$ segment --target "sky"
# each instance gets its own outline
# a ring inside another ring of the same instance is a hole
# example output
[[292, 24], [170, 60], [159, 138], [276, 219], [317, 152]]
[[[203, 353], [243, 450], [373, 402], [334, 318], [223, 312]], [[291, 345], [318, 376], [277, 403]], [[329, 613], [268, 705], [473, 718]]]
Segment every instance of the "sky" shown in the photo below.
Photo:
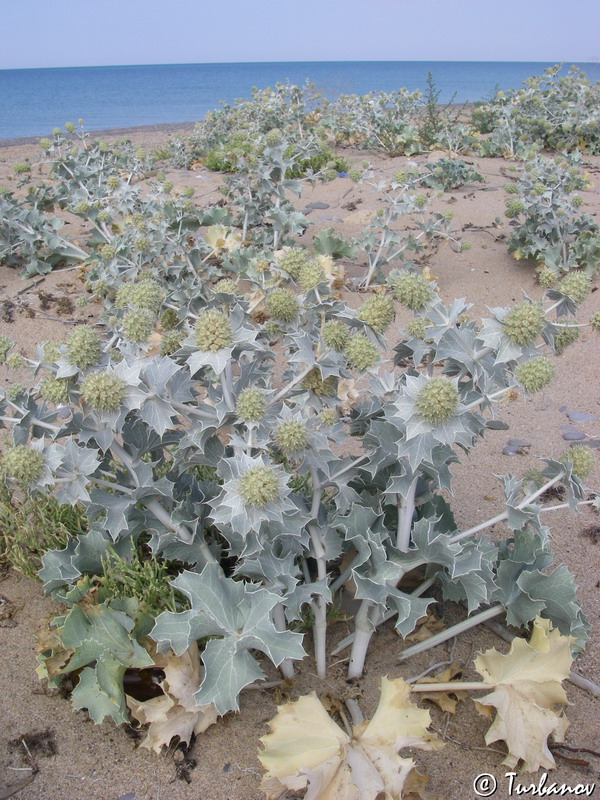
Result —
[[268, 61], [408, 60], [511, 61], [579, 62], [600, 60], [600, 0], [387, 0], [173, 0], [0, 0], [0, 19], [5, 33], [0, 51], [0, 68], [18, 68], [136, 64]]

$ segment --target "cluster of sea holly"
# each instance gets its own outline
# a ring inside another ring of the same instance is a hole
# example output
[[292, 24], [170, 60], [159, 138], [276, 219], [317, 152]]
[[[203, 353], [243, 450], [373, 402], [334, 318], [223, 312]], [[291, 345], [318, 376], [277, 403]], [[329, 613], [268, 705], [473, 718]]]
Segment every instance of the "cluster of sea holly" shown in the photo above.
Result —
[[[318, 673], [326, 674], [327, 608], [351, 584], [359, 605], [349, 675], [360, 675], [375, 626], [392, 613], [402, 636], [407, 636], [435, 599], [426, 588], [416, 593], [404, 588], [403, 575], [426, 566], [425, 580], [439, 583], [444, 598], [465, 601], [470, 612], [488, 605], [517, 625], [542, 612], [583, 645], [587, 625], [576, 600], [574, 583], [563, 568], [548, 574], [549, 538], [536, 499], [544, 488], [562, 481], [574, 507], [584, 496], [583, 480], [593, 466], [593, 451], [579, 445], [546, 462], [533, 489], [531, 479], [503, 478], [509, 539], [499, 545], [477, 532], [459, 531], [439, 490], [448, 488], [457, 448], [468, 451], [486, 429], [485, 411], [517, 385], [529, 393], [541, 390], [553, 376], [552, 354], [564, 328], [563, 319], [584, 296], [581, 287], [564, 286], [550, 308], [527, 298], [511, 308], [497, 308], [480, 325], [466, 316], [470, 305], [460, 300], [445, 307], [431, 282], [409, 269], [391, 274], [388, 290], [370, 295], [354, 311], [336, 295], [334, 260], [295, 247], [267, 260], [256, 279], [208, 281], [171, 290], [148, 277], [121, 284], [105, 317], [106, 337], [87, 325], [74, 328], [64, 343], [43, 343], [29, 362], [42, 376], [35, 388], [2, 397], [0, 421], [12, 429], [13, 443], [0, 458], [3, 481], [30, 494], [53, 492], [57, 502], [82, 505], [90, 530], [44, 556], [41, 575], [47, 591], [66, 600], [74, 615], [81, 595], [116, 557], [129, 559], [142, 545], [181, 573], [175, 581], [180, 603], [139, 618], [139, 605], [106, 600], [99, 610], [129, 638], [148, 633], [159, 649], [180, 653], [200, 642], [204, 672], [195, 697], [199, 705], [214, 703], [220, 714], [238, 707], [239, 691], [262, 674], [255, 655], [259, 650], [290, 675], [291, 660], [304, 657], [303, 635], [289, 627], [310, 608]], [[112, 713], [97, 673], [90, 667], [76, 702], [100, 714]], [[383, 336], [395, 319], [397, 301], [415, 313], [395, 349], [394, 368], [378, 369], [390, 356]], [[11, 360], [9, 340], [0, 340], [2, 360]], [[206, 598], [217, 594], [223, 613], [219, 616]], [[359, 401], [343, 396], [356, 385]], [[63, 672], [82, 664], [71, 658]], [[356, 456], [345, 455], [350, 439]], [[112, 716], [122, 720], [122, 703]]]

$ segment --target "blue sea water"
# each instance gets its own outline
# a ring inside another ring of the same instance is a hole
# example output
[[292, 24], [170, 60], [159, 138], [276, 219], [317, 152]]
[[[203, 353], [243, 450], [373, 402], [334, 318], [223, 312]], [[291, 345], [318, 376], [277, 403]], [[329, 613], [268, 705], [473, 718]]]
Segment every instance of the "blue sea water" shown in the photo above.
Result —
[[[392, 91], [402, 87], [425, 90], [428, 70], [432, 72], [436, 87], [441, 90], [439, 102], [465, 102], [486, 99], [497, 89], [519, 88], [528, 76], [541, 74], [550, 63], [530, 62], [429, 62], [424, 61], [366, 62], [219, 63], [0, 70], [0, 139], [47, 135], [53, 127], [83, 118], [88, 130], [200, 120], [208, 110], [218, 107], [221, 101], [230, 102], [239, 97], [248, 97], [253, 86], [261, 88], [289, 80], [300, 85], [309, 78], [325, 96], [332, 98], [343, 93], [364, 93], [374, 90]], [[600, 80], [600, 63], [589, 62], [578, 65], [592, 81]]]

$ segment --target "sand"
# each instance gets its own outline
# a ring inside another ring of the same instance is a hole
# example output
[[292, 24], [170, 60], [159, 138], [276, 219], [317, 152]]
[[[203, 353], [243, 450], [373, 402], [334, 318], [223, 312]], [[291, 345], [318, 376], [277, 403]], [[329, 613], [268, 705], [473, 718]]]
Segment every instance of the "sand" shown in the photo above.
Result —
[[[505, 652], [508, 646], [490, 630], [478, 628], [403, 665], [397, 663], [402, 644], [390, 623], [384, 625], [369, 650], [364, 678], [356, 685], [347, 683], [339, 655], [326, 681], [318, 680], [310, 656], [300, 664], [295, 685], [283, 691], [249, 691], [242, 694], [240, 714], [230, 714], [197, 740], [187, 753], [177, 750], [158, 756], [137, 747], [134, 733], [106, 722], [96, 727], [85, 712], [75, 712], [61, 693], [44, 690], [35, 673], [35, 633], [41, 619], [58, 611], [59, 606], [43, 596], [39, 584], [9, 570], [0, 577], [0, 798], [37, 768], [33, 780], [14, 795], [23, 800], [259, 800], [261, 767], [257, 757], [258, 738], [265, 734], [277, 702], [311, 690], [340, 699], [356, 695], [367, 716], [375, 709], [381, 675], [411, 677], [433, 664], [452, 658], [463, 665], [466, 679], [477, 678], [470, 666], [473, 654], [493, 646]], [[559, 456], [566, 447], [560, 426], [568, 423], [566, 410], [586, 411], [600, 417], [599, 367], [600, 337], [585, 328], [579, 340], [556, 360], [556, 380], [541, 394], [500, 404], [496, 413], [510, 429], [493, 431], [455, 469], [453, 508], [462, 529], [502, 511], [502, 489], [494, 474], [521, 473], [542, 456]], [[467, 157], [487, 180], [436, 197], [432, 209], [454, 211], [454, 226], [473, 244], [470, 250], [458, 253], [443, 244], [427, 260], [444, 300], [465, 296], [473, 305], [473, 315], [487, 315], [486, 306], [512, 305], [526, 292], [533, 297], [541, 296], [531, 263], [513, 261], [504, 242], [511, 230], [504, 215], [504, 183], [511, 178], [510, 164], [501, 160]], [[509, 798], [503, 744], [484, 747], [485, 722], [471, 702], [463, 702], [453, 717], [430, 705], [433, 728], [445, 734], [446, 747], [432, 755], [414, 757], [429, 778], [428, 791], [449, 800], [474, 797], [472, 783], [479, 773], [489, 773], [499, 780], [495, 798]], [[22, 282], [15, 271], [0, 265], [0, 332], [16, 340], [26, 354], [37, 340], [63, 338], [74, 320], [93, 320], [99, 308], [92, 303], [60, 315], [60, 297], [74, 298], [81, 292], [76, 270]], [[600, 540], [588, 532], [599, 520], [588, 507], [577, 515], [561, 510], [548, 515], [556, 564], [566, 564], [575, 575], [579, 596], [592, 627], [592, 638], [572, 669], [600, 683]], [[305, 241], [321, 228], [333, 225], [347, 235], [357, 234], [378, 204], [374, 194], [342, 177], [304, 191], [300, 207], [319, 200], [329, 207], [310, 211], [312, 226]], [[597, 750], [599, 700], [567, 683], [569, 728], [565, 740], [570, 747]], [[573, 763], [557, 755], [557, 768], [549, 777], [560, 784], [600, 783], [600, 758], [589, 753], [562, 751]], [[167, 177], [177, 185], [194, 185], [200, 206], [216, 201], [220, 176], [198, 169], [169, 171]], [[0, 184], [6, 184], [12, 162], [37, 154], [34, 144], [10, 144], [0, 149]], [[598, 185], [600, 157], [583, 158], [595, 186], [583, 193], [583, 211], [597, 217], [600, 204]], [[392, 176], [408, 159], [368, 156], [380, 177]], [[157, 146], [168, 132], [147, 128], [130, 135], [143, 146]], [[600, 292], [594, 291], [581, 307], [581, 320], [600, 310]], [[510, 437], [528, 442], [520, 455], [509, 457], [501, 453]], [[339, 622], [330, 627], [333, 644], [349, 632], [349, 623]], [[591, 436], [600, 436], [600, 419], [580, 426]], [[72, 216], [67, 232], [76, 238], [82, 223]], [[449, 621], [461, 620], [464, 612], [449, 604]], [[599, 467], [586, 481], [593, 487], [600, 487]], [[345, 290], [344, 298], [355, 307], [362, 298]], [[2, 384], [18, 377], [0, 366]], [[364, 273], [361, 267], [348, 265], [348, 278]], [[365, 153], [345, 152], [352, 162], [364, 159]], [[522, 775], [522, 783], [538, 782], [540, 775]], [[40, 290], [56, 298], [40, 305]], [[415, 156], [419, 163], [441, 154]], [[266, 665], [270, 679], [277, 674]], [[399, 311], [397, 325], [406, 317]], [[497, 536], [507, 535], [498, 525]]]

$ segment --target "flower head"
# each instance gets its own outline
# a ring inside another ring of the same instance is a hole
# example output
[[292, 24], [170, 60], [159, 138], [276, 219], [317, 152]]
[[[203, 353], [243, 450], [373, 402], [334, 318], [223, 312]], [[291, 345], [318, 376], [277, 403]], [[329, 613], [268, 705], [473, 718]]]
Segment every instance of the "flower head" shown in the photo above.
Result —
[[275, 432], [275, 439], [279, 447], [284, 453], [288, 453], [304, 449], [308, 443], [308, 433], [305, 425], [297, 419], [285, 419], [277, 428]]
[[124, 336], [131, 341], [139, 343], [146, 342], [153, 329], [155, 321], [155, 314], [146, 308], [133, 308], [123, 316], [122, 327]]
[[212, 309], [201, 311], [195, 326], [195, 339], [198, 349], [202, 351], [215, 351], [230, 346], [233, 340], [233, 336], [230, 324], [227, 315], [220, 311]]
[[310, 261], [300, 268], [298, 277], [298, 281], [301, 288], [304, 292], [308, 291], [316, 286], [325, 280], [325, 274], [322, 265], [316, 261]]
[[540, 356], [529, 360], [518, 367], [515, 374], [518, 381], [528, 393], [533, 393], [539, 391], [543, 388], [552, 380], [555, 370], [554, 365], [546, 356]]
[[544, 311], [541, 304], [525, 301], [514, 306], [506, 315], [502, 321], [504, 328], [504, 332], [512, 344], [526, 347], [532, 344], [543, 329], [546, 323]]
[[81, 384], [81, 392], [83, 400], [95, 411], [111, 413], [117, 411], [119, 408], [125, 392], [125, 385], [122, 379], [118, 376], [105, 371], [89, 373], [83, 380]]
[[561, 355], [567, 347], [576, 341], [579, 337], [579, 328], [575, 325], [570, 326], [560, 327], [554, 338], [554, 347], [557, 354]]
[[2, 472], [12, 479], [20, 486], [25, 487], [33, 483], [39, 479], [43, 471], [44, 458], [43, 454], [32, 448], [25, 445], [17, 445], [7, 449], [1, 456], [1, 464]]
[[66, 355], [68, 361], [81, 369], [85, 369], [98, 363], [102, 356], [102, 348], [100, 338], [94, 329], [86, 324], [75, 328], [70, 334], [67, 340], [66, 347]]
[[291, 248], [282, 253], [278, 259], [279, 266], [287, 272], [292, 278], [296, 279], [299, 277], [301, 269], [309, 263], [309, 260], [305, 250], [301, 248]]
[[350, 336], [350, 332], [347, 326], [342, 322], [338, 320], [332, 320], [324, 323], [321, 333], [323, 339], [327, 346], [337, 351], [342, 351], [348, 343]]
[[433, 377], [426, 382], [415, 398], [415, 406], [420, 416], [429, 423], [437, 425], [444, 423], [454, 415], [459, 405], [459, 396], [456, 388], [450, 380], [442, 377]]
[[595, 465], [595, 457], [593, 451], [588, 447], [584, 445], [575, 445], [564, 452], [559, 459], [564, 462], [571, 462], [572, 466], [572, 473], [576, 476], [583, 479], [589, 475]]
[[266, 303], [268, 311], [273, 319], [284, 322], [291, 322], [296, 316], [298, 309], [298, 305], [296, 297], [291, 291], [281, 288], [276, 288], [268, 295]]
[[160, 306], [165, 298], [167, 293], [165, 289], [152, 279], [145, 279], [129, 284], [125, 284], [120, 287], [117, 294], [116, 304], [121, 307], [125, 307], [130, 306], [134, 308], [140, 308], [147, 309], [155, 313], [159, 310]]
[[241, 475], [239, 479], [239, 492], [242, 498], [247, 505], [260, 508], [264, 507], [278, 498], [279, 494], [279, 477], [273, 468], [263, 465], [252, 467]]
[[386, 295], [378, 294], [367, 299], [358, 309], [358, 317], [365, 322], [374, 330], [379, 333], [383, 333], [388, 328], [394, 317], [395, 311], [394, 304], [392, 298]]
[[256, 387], [248, 387], [240, 392], [237, 399], [236, 406], [236, 413], [240, 419], [251, 422], [255, 422], [261, 419], [264, 415], [266, 406], [265, 395], [263, 391]]
[[67, 380], [57, 378], [53, 376], [48, 376], [40, 383], [40, 394], [43, 398], [56, 405], [67, 402], [68, 398], [68, 384]]
[[379, 350], [366, 336], [360, 335], [356, 335], [350, 339], [345, 349], [345, 354], [351, 368], [360, 371], [365, 370], [375, 365], [379, 358]]
[[433, 295], [433, 291], [430, 282], [421, 276], [409, 271], [403, 271], [397, 276], [393, 287], [398, 301], [408, 308], [414, 311], [419, 311], [425, 308]]
[[315, 367], [306, 375], [301, 384], [303, 388], [312, 390], [317, 396], [335, 396], [337, 392], [337, 382], [335, 376], [330, 376], [324, 379], [321, 376], [319, 369]]
[[556, 288], [562, 293], [566, 295], [577, 305], [585, 300], [591, 290], [591, 279], [585, 272], [569, 272], [558, 284]]

